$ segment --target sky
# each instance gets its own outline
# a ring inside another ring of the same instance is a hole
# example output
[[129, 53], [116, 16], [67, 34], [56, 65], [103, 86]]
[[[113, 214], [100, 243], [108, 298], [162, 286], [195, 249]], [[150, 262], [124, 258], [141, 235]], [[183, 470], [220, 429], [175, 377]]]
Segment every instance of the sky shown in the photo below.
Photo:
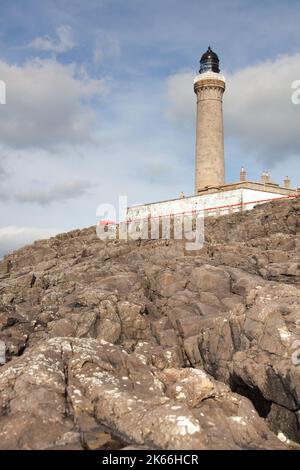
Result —
[[6, 85], [6, 104], [0, 104], [0, 256], [31, 241], [69, 230], [96, 224], [96, 210], [99, 204], [117, 204], [119, 195], [127, 196], [129, 205], [174, 198], [182, 191], [187, 195], [193, 194], [194, 184], [195, 130], [196, 105], [192, 82], [199, 69], [199, 58], [209, 45], [219, 54], [221, 71], [226, 77], [224, 110], [226, 182], [238, 181], [240, 167], [245, 166], [249, 179], [259, 180], [262, 170], [268, 170], [275, 182], [281, 183], [286, 175], [290, 176], [294, 187], [300, 186], [300, 105], [292, 104], [292, 82], [300, 79], [300, 1], [212, 0], [93, 0], [0, 0], [0, 79]]

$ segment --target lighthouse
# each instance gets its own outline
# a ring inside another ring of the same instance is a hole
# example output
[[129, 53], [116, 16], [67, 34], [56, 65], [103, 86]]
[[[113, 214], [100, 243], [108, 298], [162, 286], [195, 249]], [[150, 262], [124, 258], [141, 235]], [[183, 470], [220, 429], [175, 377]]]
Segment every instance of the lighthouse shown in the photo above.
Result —
[[223, 120], [222, 100], [225, 89], [225, 77], [220, 73], [218, 56], [209, 46], [208, 49], [202, 56], [200, 62], [200, 70], [194, 81], [194, 89], [197, 99], [196, 136], [195, 195], [204, 189], [222, 186], [225, 184], [224, 143]]
[[258, 204], [278, 199], [291, 198], [297, 197], [300, 193], [300, 188], [294, 190], [290, 186], [290, 180], [287, 176], [281, 185], [273, 182], [268, 172], [264, 171], [260, 181], [249, 180], [243, 164], [248, 157], [244, 154], [238, 180], [231, 182], [225, 182], [224, 145], [223, 116], [223, 97], [225, 89], [225, 78], [220, 71], [218, 55], [209, 47], [201, 57], [199, 74], [194, 79], [193, 85], [197, 100], [196, 121], [195, 181], [194, 194], [185, 196], [181, 192], [179, 197], [162, 201], [152, 202], [127, 208], [126, 220], [135, 222], [147, 220], [156, 221], [172, 217], [181, 217], [185, 216], [194, 217], [198, 214], [205, 217], [225, 215], [240, 211], [251, 210]]

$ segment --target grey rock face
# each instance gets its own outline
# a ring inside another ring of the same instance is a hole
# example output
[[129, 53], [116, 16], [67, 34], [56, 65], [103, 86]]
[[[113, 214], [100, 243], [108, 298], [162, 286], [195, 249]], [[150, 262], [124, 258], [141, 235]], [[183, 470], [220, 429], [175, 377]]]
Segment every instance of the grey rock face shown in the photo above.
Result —
[[206, 220], [206, 244], [200, 252], [186, 254], [181, 241], [103, 242], [98, 239], [94, 228], [78, 230], [36, 243], [7, 256], [0, 264], [0, 340], [4, 346], [6, 364], [0, 365], [0, 449], [108, 449], [131, 448], [194, 449], [269, 449], [296, 448], [300, 439], [300, 297], [300, 244], [299, 229], [300, 200], [269, 203], [250, 212]]
[[1, 405], [2, 410], [0, 436], [1, 449], [46, 449], [67, 447], [104, 448], [109, 443], [117, 448], [132, 443], [160, 449], [199, 449], [284, 448], [281, 443], [257, 414], [247, 399], [231, 392], [228, 387], [213, 380], [201, 370], [190, 368], [158, 368], [152, 365], [146, 355], [136, 352], [129, 354], [120, 346], [116, 346], [102, 340], [82, 338], [52, 338], [29, 350], [21, 358], [15, 359], [5, 366], [0, 377]]

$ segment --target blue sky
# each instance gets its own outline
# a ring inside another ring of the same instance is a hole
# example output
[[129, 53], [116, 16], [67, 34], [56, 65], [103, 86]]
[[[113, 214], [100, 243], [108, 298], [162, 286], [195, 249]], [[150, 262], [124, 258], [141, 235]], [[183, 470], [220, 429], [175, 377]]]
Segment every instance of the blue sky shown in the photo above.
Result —
[[244, 165], [252, 179], [258, 179], [262, 170], [269, 169], [274, 180], [280, 182], [287, 173], [291, 176], [294, 186], [300, 186], [299, 169], [300, 139], [299, 126], [300, 108], [291, 103], [291, 82], [300, 78], [300, 41], [299, 36], [300, 2], [268, 0], [263, 2], [230, 0], [217, 1], [185, 0], [51, 0], [0, 0], [0, 80], [5, 81], [7, 89], [7, 105], [0, 105], [0, 255], [21, 244], [48, 234], [94, 224], [97, 204], [116, 202], [119, 195], [127, 195], [129, 204], [159, 200], [177, 196], [181, 191], [191, 195], [194, 184], [195, 104], [192, 81], [198, 70], [200, 56], [210, 44], [220, 57], [222, 71], [228, 80], [224, 100], [226, 178], [228, 182], [237, 180], [240, 166]]

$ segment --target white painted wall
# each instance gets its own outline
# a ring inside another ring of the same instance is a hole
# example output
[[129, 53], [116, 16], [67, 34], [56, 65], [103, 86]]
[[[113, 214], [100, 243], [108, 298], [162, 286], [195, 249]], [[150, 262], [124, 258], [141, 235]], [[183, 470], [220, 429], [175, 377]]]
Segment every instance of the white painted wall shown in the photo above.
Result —
[[266, 202], [269, 200], [286, 197], [285, 195], [249, 189], [232, 189], [234, 190], [223, 191], [178, 199], [148, 204], [128, 207], [127, 211], [126, 220], [138, 220], [150, 217], [157, 217], [184, 213], [187, 214], [195, 211], [204, 212], [206, 216], [222, 215], [242, 210], [250, 210], [260, 202]]
[[246, 206], [245, 208], [249, 210], [254, 208], [253, 207], [257, 204], [257, 201], [266, 202], [269, 200], [288, 197], [286, 195], [266, 192], [253, 190], [249, 189], [243, 189], [243, 203], [247, 205]]
[[[107, 224], [100, 221], [97, 225], [97, 234], [99, 238], [103, 240], [119, 238], [125, 240], [130, 239], [134, 240], [139, 238], [148, 239], [149, 235], [148, 227], [151, 227], [151, 239], [160, 238], [160, 217], [164, 217], [162, 227], [168, 235], [161, 237], [167, 239], [170, 234], [170, 220], [166, 216], [198, 213], [207, 216], [216, 216], [228, 214], [243, 210], [251, 210], [257, 204], [280, 198], [287, 198], [288, 196], [281, 194], [271, 193], [257, 190], [240, 188], [229, 190], [177, 199], [142, 205], [128, 207], [125, 221], [118, 226], [114, 221]], [[147, 224], [149, 216], [151, 219], [151, 225]], [[182, 222], [179, 228], [182, 229]]]

